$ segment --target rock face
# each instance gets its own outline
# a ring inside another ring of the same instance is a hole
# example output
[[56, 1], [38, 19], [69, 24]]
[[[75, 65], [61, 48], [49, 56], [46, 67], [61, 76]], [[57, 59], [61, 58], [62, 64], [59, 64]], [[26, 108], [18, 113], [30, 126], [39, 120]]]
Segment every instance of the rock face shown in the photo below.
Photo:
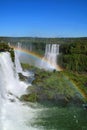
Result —
[[2, 43], [0, 43], [0, 52], [9, 52], [11, 55], [12, 60], [14, 63], [14, 52], [13, 48], [9, 47], [8, 44]]

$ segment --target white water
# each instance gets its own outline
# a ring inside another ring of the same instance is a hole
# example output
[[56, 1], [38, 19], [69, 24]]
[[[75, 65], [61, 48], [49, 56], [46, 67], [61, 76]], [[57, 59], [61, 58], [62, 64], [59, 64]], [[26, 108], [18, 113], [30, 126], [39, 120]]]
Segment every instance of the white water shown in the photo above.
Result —
[[42, 60], [41, 67], [42, 68], [44, 68], [48, 70], [55, 70], [53, 69], [59, 70], [58, 67], [57, 62], [57, 58], [59, 54], [59, 45], [57, 44], [48, 44], [46, 45], [45, 54]]
[[9, 41], [8, 44], [9, 48], [11, 46]]
[[17, 50], [14, 50], [15, 56], [15, 64], [17, 73], [20, 73], [25, 76], [30, 76], [30, 73], [26, 71], [23, 71], [19, 58], [20, 54]]
[[0, 130], [40, 130], [31, 126], [31, 122], [34, 120], [36, 113], [36, 111], [35, 110], [19, 101], [19, 99], [18, 99], [21, 95], [26, 93], [26, 89], [28, 85], [28, 84], [25, 83], [20, 81], [18, 77], [18, 75], [15, 68], [10, 56], [10, 53], [6, 52], [2, 52], [4, 53], [0, 53], [0, 106]]
[[17, 48], [27, 50], [32, 51], [33, 49], [33, 47], [31, 43], [28, 43], [27, 45], [24, 43], [22, 43], [18, 42], [17, 44]]
[[[16, 50], [14, 50], [15, 54], [15, 62], [16, 70], [17, 72], [22, 74], [23, 75], [27, 77], [28, 76], [32, 76], [32, 74], [27, 71], [25, 71], [23, 70], [20, 62], [21, 52]], [[17, 44], [17, 48], [20, 49], [22, 49], [22, 45], [19, 41]]]
[[16, 70], [18, 73], [22, 73], [23, 71], [23, 70], [20, 63], [17, 51], [16, 50], [14, 51], [15, 55], [15, 62]]
[[[21, 54], [14, 49], [15, 59], [15, 64], [17, 73], [23, 73], [23, 70], [19, 59], [20, 55]], [[18, 41], [17, 48], [21, 48], [21, 45]], [[10, 43], [8, 42], [9, 47], [10, 45]]]
[[[14, 49], [15, 57], [15, 61], [16, 71], [19, 73], [23, 73], [23, 70], [19, 59], [20, 55], [20, 52], [19, 52], [15, 50]], [[21, 47], [21, 43], [18, 42], [17, 47], [19, 50]]]

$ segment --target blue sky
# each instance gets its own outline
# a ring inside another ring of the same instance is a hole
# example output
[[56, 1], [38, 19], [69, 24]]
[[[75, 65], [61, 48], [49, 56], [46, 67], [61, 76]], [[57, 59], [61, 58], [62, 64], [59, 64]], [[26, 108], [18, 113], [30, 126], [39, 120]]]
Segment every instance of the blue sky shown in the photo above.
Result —
[[24, 36], [43, 37], [83, 37], [87, 36], [87, 0], [0, 0], [0, 36]]

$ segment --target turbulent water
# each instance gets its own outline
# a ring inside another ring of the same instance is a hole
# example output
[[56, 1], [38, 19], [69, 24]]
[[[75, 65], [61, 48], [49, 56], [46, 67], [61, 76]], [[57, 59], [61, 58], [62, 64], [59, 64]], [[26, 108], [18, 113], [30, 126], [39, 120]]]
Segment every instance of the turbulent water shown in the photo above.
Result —
[[28, 106], [23, 104], [23, 103], [19, 101], [20, 96], [26, 93], [26, 89], [29, 85], [24, 82], [20, 81], [17, 73], [13, 63], [10, 56], [10, 53], [6, 52], [4, 54], [4, 52], [0, 54], [0, 106], [1, 104], [0, 111], [0, 130], [36, 130], [36, 128], [33, 128], [31, 125], [32, 119], [34, 120], [36, 114], [36, 110]]

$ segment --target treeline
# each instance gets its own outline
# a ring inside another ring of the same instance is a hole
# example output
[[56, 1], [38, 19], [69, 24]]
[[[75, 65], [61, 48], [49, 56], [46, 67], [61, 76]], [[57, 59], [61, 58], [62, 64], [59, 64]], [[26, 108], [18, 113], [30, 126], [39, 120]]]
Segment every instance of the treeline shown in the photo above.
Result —
[[9, 42], [14, 45], [17, 45], [18, 42], [20, 42], [23, 48], [28, 49], [31, 51], [33, 51], [40, 54], [40, 55], [44, 55], [45, 49], [46, 44], [60, 44], [60, 54], [58, 58], [58, 64], [63, 68], [67, 70], [69, 70], [81, 72], [87, 72], [87, 37], [79, 38], [46, 38], [30, 37], [0, 37], [0, 43], [7, 43]]
[[64, 44], [63, 43], [60, 47], [60, 54], [58, 58], [58, 64], [63, 68], [67, 70], [69, 70], [81, 72], [87, 72], [87, 43], [83, 43], [79, 42], [78, 43]]
[[76, 42], [80, 43], [79, 42], [83, 43], [87, 43], [87, 37], [75, 38], [46, 38], [32, 37], [0, 37], [0, 43], [3, 42], [8, 43], [9, 42], [14, 43], [14, 44], [18, 42], [25, 43], [26, 45], [30, 43], [38, 44], [37, 45], [38, 47], [39, 43], [44, 44], [59, 44], [74, 43], [78, 43]]

